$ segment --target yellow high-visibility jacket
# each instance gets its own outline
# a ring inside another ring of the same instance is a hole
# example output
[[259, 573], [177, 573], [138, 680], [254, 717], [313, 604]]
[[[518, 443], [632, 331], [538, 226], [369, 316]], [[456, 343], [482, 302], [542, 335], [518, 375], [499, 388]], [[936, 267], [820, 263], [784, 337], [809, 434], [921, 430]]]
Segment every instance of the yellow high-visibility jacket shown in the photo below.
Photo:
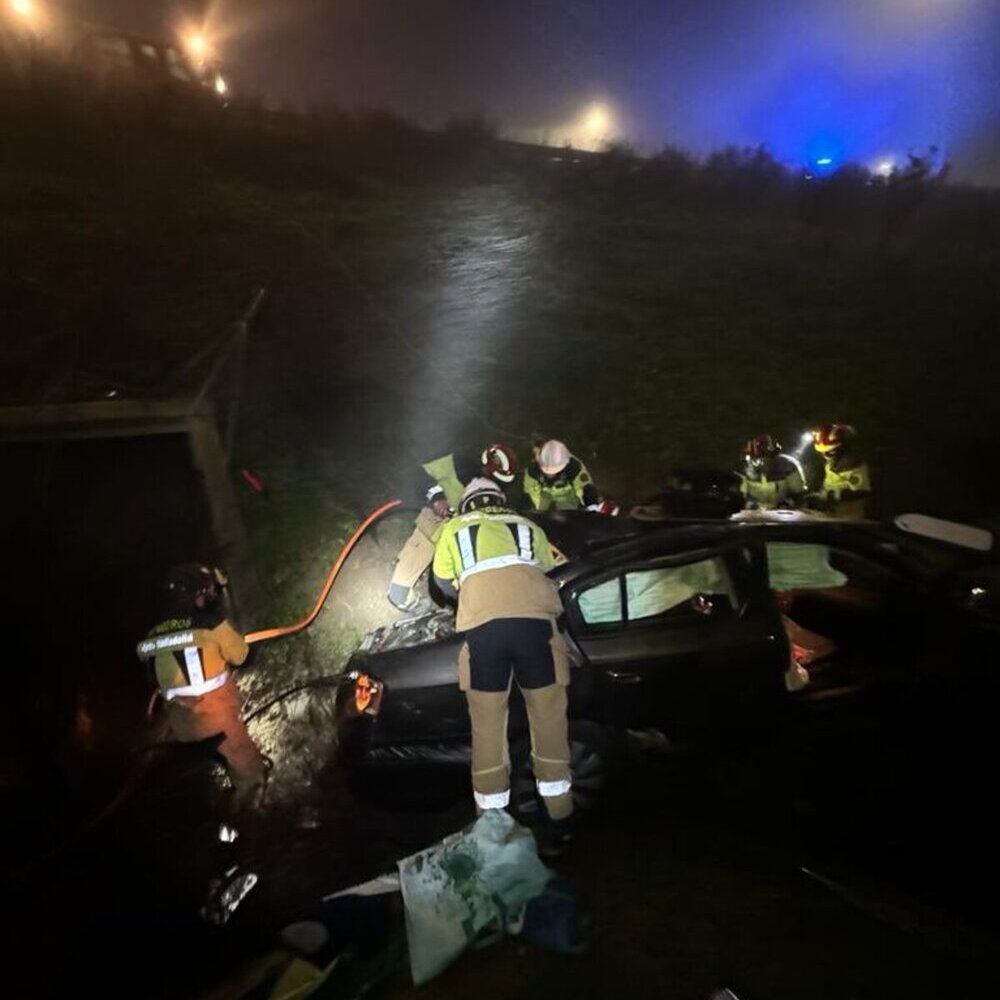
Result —
[[458, 612], [455, 626], [463, 632], [497, 618], [554, 618], [563, 611], [557, 589], [545, 574], [555, 563], [545, 532], [532, 521], [498, 506], [455, 516], [443, 525], [435, 550], [433, 573], [438, 580], [458, 586]]

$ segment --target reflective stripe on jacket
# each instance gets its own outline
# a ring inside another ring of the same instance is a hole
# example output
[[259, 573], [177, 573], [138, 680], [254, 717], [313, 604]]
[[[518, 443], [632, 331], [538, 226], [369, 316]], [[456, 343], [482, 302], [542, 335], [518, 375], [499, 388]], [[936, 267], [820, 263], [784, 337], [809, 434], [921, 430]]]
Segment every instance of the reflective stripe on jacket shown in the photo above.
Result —
[[836, 470], [832, 462], [826, 462], [824, 471], [823, 492], [834, 499], [839, 500], [846, 494], [865, 494], [871, 492], [871, 480], [869, 468], [864, 462], [855, 466]]
[[523, 479], [523, 488], [534, 509], [541, 511], [552, 509], [561, 510], [577, 509], [601, 502], [600, 496], [585, 465], [577, 457], [572, 457], [566, 468], [553, 477], [544, 476], [536, 460], [531, 462], [525, 471]]
[[528, 565], [540, 567], [544, 572], [553, 566], [553, 559], [547, 537], [538, 525], [524, 517], [501, 508], [488, 508], [454, 517], [443, 525], [436, 546], [433, 568], [435, 576], [461, 584], [469, 575], [508, 565]]
[[802, 496], [805, 492], [805, 486], [802, 475], [784, 456], [778, 456], [777, 460], [767, 464], [757, 475], [751, 475], [748, 467], [746, 472], [740, 474], [740, 492], [748, 500], [765, 509], [777, 507], [780, 503]]
[[138, 658], [152, 664], [159, 689], [167, 699], [180, 696], [196, 696], [215, 689], [225, 682], [230, 665], [241, 665], [246, 659], [250, 649], [243, 638], [226, 619], [210, 629], [194, 627], [191, 619], [175, 619], [159, 623], [136, 647]]
[[459, 631], [466, 631], [493, 619], [513, 617], [549, 618], [562, 613], [561, 601], [554, 585], [545, 574], [555, 564], [545, 532], [530, 520], [501, 508], [489, 508], [454, 517], [444, 525], [436, 546], [433, 571], [437, 578], [459, 584], [457, 626]]

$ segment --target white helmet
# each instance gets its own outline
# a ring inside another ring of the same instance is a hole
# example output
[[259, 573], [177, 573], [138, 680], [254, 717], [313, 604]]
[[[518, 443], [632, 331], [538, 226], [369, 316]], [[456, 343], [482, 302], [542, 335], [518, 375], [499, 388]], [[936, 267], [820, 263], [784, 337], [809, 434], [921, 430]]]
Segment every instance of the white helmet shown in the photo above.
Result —
[[563, 442], [556, 440], [549, 440], [543, 444], [538, 454], [538, 463], [541, 470], [546, 476], [555, 476], [566, 468], [572, 457], [567, 447]]
[[464, 492], [459, 508], [460, 513], [464, 514], [476, 510], [492, 506], [502, 506], [506, 501], [506, 497], [500, 486], [492, 479], [481, 477], [476, 477], [468, 484]]

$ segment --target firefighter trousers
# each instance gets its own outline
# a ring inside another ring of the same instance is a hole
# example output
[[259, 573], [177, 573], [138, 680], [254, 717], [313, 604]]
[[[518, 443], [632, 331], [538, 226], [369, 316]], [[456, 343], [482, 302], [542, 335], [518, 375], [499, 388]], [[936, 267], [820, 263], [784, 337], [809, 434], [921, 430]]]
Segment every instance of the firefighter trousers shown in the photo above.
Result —
[[231, 676], [222, 687], [197, 697], [178, 697], [166, 702], [169, 725], [174, 736], [179, 742], [193, 742], [207, 739], [220, 733], [225, 735], [218, 749], [238, 798], [246, 798], [264, 783], [267, 773], [265, 759], [250, 736], [241, 717], [241, 697], [235, 681]]
[[398, 554], [388, 593], [389, 601], [399, 608], [406, 608], [414, 598], [413, 589], [420, 578], [426, 571], [433, 560], [435, 550], [434, 537], [443, 521], [428, 507], [424, 507], [415, 521], [414, 530]]
[[459, 657], [459, 682], [467, 697], [472, 731], [472, 781], [477, 811], [508, 806], [510, 797], [510, 768], [507, 733], [509, 696], [512, 682], [517, 681], [526, 706], [531, 742], [531, 759], [536, 787], [552, 821], [567, 819], [573, 811], [567, 717], [567, 688], [569, 681], [569, 662], [564, 641], [552, 619], [497, 619], [469, 631]]

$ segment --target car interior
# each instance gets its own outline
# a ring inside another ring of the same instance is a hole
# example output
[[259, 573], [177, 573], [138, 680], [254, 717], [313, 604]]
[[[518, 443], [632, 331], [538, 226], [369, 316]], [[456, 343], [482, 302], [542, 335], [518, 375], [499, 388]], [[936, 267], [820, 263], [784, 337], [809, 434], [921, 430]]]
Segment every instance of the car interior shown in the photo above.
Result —
[[580, 616], [587, 629], [607, 630], [664, 621], [696, 619], [707, 615], [731, 613], [736, 603], [729, 574], [721, 557], [715, 557], [682, 564], [631, 568], [604, 579], [583, 590], [577, 598]]
[[780, 611], [785, 617], [788, 637], [806, 650], [806, 662], [814, 685], [835, 675], [840, 683], [862, 682], [878, 671], [886, 652], [917, 641], [920, 617], [919, 603], [909, 599], [910, 586], [889, 568], [856, 554], [819, 545], [781, 542], [767, 544], [770, 584]]

